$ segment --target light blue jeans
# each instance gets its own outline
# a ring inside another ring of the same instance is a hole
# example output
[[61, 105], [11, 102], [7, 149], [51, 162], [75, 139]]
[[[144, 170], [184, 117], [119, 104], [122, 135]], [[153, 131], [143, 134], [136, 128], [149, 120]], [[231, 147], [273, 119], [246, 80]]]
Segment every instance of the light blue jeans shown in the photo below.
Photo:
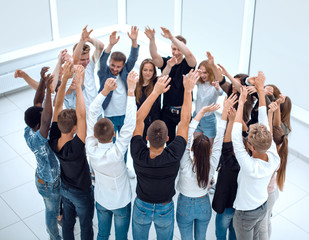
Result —
[[[114, 126], [114, 128], [115, 134], [119, 133], [121, 129], [124, 124], [125, 115], [122, 115], [120, 116], [106, 117], [111, 120]], [[127, 150], [124, 156], [124, 158], [125, 164], [127, 162]], [[116, 139], [116, 135], [114, 138], [113, 136], [113, 143], [115, 143]]]
[[35, 182], [37, 189], [39, 193], [43, 198], [45, 206], [45, 218], [47, 231], [49, 234], [51, 240], [57, 240], [61, 239], [58, 228], [57, 223], [57, 217], [59, 216], [60, 196], [60, 179], [54, 183], [50, 183], [46, 182], [43, 184], [38, 181], [38, 177], [36, 175], [35, 178]]
[[226, 240], [227, 230], [228, 228], [229, 230], [228, 239], [231, 240], [236, 240], [236, 236], [235, 231], [233, 225], [233, 218], [235, 210], [236, 209], [230, 208], [225, 208], [224, 212], [220, 214], [217, 213], [215, 223], [215, 231], [217, 239], [218, 240]]
[[[208, 225], [210, 221], [212, 212], [211, 207], [209, 196], [208, 194], [202, 197], [194, 198], [186, 197], [180, 193], [178, 197], [176, 217], [177, 222], [181, 236], [181, 239], [185, 240], [189, 240], [193, 239], [198, 240], [202, 239], [205, 240], [206, 238], [206, 233]], [[192, 237], [194, 233], [194, 238]]]
[[136, 197], [134, 204], [133, 211], [132, 226], [133, 240], [147, 240], [149, 235], [149, 230], [153, 221], [157, 236], [157, 240], [173, 240], [174, 222], [174, 205], [173, 200], [167, 203], [163, 203], [157, 204], [145, 202]]
[[105, 208], [98, 203], [96, 201], [96, 205], [98, 220], [98, 231], [97, 240], [108, 240], [110, 233], [110, 232], [113, 214], [114, 215], [114, 219], [115, 231], [116, 240], [126, 240], [127, 238], [127, 234], [129, 229], [131, 213], [131, 202], [126, 206], [122, 208], [113, 210], [109, 210]]

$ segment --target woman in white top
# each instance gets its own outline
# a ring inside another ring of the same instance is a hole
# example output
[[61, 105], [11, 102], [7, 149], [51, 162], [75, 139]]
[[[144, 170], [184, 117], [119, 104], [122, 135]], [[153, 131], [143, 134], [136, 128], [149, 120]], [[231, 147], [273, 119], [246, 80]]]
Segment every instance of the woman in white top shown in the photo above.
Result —
[[[216, 103], [219, 96], [223, 95], [223, 91], [218, 84], [221, 79], [217, 79], [218, 72], [217, 68], [214, 64], [213, 56], [207, 51], [208, 60], [204, 60], [199, 64], [198, 68], [201, 72], [200, 78], [197, 83], [197, 95], [195, 113], [198, 113], [204, 106], [208, 106], [212, 103]], [[195, 131], [194, 137], [202, 134], [206, 135], [210, 140], [212, 145], [214, 139], [216, 135], [217, 127], [217, 122], [215, 114], [212, 112], [206, 112], [201, 119], [198, 126]], [[222, 78], [221, 74], [218, 75]]]
[[258, 92], [259, 98], [258, 123], [251, 125], [248, 136], [247, 147], [252, 151], [252, 157], [248, 154], [245, 148], [242, 137], [242, 126], [243, 108], [246, 101], [247, 91], [246, 87], [241, 87], [241, 94], [239, 99], [237, 112], [232, 132], [232, 140], [235, 156], [240, 166], [240, 170], [237, 181], [238, 185], [236, 197], [234, 203], [235, 212], [233, 222], [234, 227], [237, 239], [242, 240], [258, 239], [261, 222], [266, 214], [267, 208], [267, 202], [268, 196], [267, 187], [273, 174], [279, 165], [280, 161], [275, 144], [272, 139], [267, 120], [265, 96], [264, 87], [265, 77], [263, 73], [259, 72], [258, 76], [255, 81], [255, 86]]
[[208, 137], [204, 135], [200, 135], [193, 140], [193, 134], [202, 116], [207, 112], [213, 112], [221, 107], [217, 104], [212, 104], [209, 106], [202, 108], [191, 122], [189, 128], [187, 146], [184, 154], [180, 162], [179, 179], [177, 186], [180, 193], [178, 198], [177, 207], [176, 218], [182, 239], [193, 239], [193, 231], [195, 239], [205, 239], [207, 227], [211, 217], [211, 206], [208, 194], [208, 186], [211, 178], [218, 164], [221, 153], [221, 151], [224, 133], [226, 126], [227, 114], [230, 108], [235, 104], [237, 96], [232, 96], [227, 100], [225, 101], [221, 120], [218, 127], [218, 133], [215, 139], [212, 150]]

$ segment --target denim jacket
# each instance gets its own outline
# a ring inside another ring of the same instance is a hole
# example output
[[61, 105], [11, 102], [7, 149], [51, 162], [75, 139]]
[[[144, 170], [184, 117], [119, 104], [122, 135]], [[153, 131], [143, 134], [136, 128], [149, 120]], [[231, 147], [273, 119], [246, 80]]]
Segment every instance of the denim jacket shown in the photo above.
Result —
[[[106, 79], [111, 78], [109, 77], [116, 78], [111, 72], [107, 64], [107, 60], [110, 54], [103, 51], [99, 61], [100, 63], [100, 67], [98, 72], [98, 76], [100, 81], [100, 86], [99, 93], [104, 87], [104, 86]], [[127, 89], [127, 78], [128, 74], [133, 68], [138, 57], [139, 49], [139, 44], [137, 48], [135, 48], [131, 47], [131, 51], [129, 57], [126, 62], [121, 72], [119, 73], [122, 81], [123, 81]], [[104, 110], [106, 109], [111, 99], [113, 92], [112, 90], [106, 97], [106, 98], [103, 103], [102, 106]]]

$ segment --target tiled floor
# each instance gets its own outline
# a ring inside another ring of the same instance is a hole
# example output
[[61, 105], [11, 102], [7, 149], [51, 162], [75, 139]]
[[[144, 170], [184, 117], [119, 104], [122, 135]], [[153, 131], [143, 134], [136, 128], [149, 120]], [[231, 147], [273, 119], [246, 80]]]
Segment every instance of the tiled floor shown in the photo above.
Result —
[[[27, 107], [31, 106], [34, 95], [34, 91], [31, 88], [20, 92], [5, 96], [0, 97], [0, 199], [0, 240], [34, 240], [36, 239], [47, 240], [48, 236], [45, 229], [44, 210], [43, 200], [37, 192], [34, 183], [34, 175], [36, 164], [35, 158], [27, 146], [23, 138], [23, 130], [25, 126], [23, 118], [23, 113]], [[272, 219], [273, 227], [272, 239], [280, 240], [285, 239], [309, 240], [309, 164], [291, 155], [288, 160], [287, 174], [285, 188], [275, 205]], [[214, 212], [207, 233], [207, 239], [215, 239], [215, 229], [214, 224], [215, 214]], [[175, 222], [175, 230], [174, 239], [180, 239], [179, 230]], [[155, 239], [156, 235], [152, 225], [150, 232], [150, 239]], [[75, 228], [76, 239], [80, 239], [79, 232], [80, 234], [78, 223]], [[94, 231], [96, 237], [97, 229], [97, 220], [95, 216], [94, 221]], [[135, 194], [136, 180], [132, 180], [132, 189]], [[132, 168], [132, 159], [128, 159], [129, 168]], [[112, 229], [111, 239], [114, 239], [114, 232]], [[129, 239], [132, 239], [131, 228], [129, 234]]]

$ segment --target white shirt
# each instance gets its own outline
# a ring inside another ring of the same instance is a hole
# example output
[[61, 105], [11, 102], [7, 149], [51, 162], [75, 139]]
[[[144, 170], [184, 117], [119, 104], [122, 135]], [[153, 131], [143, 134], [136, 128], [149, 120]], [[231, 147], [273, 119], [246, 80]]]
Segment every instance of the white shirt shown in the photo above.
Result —
[[[177, 185], [177, 190], [181, 192], [184, 195], [188, 197], [200, 197], [206, 195], [208, 192], [208, 187], [204, 188], [199, 187], [198, 184], [196, 173], [192, 171], [193, 161], [193, 157], [191, 157], [191, 147], [193, 143], [193, 134], [195, 130], [199, 123], [199, 122], [193, 119], [189, 125], [188, 138], [186, 149], [180, 163], [179, 177]], [[226, 120], [220, 120], [218, 127], [218, 131], [213, 145], [212, 152], [210, 158], [210, 167], [208, 183], [209, 183], [217, 167], [221, 155], [221, 151], [222, 147], [224, 134], [226, 126]]]
[[88, 110], [89, 107], [98, 94], [97, 87], [96, 87], [94, 74], [95, 64], [92, 58], [93, 57], [90, 57], [90, 61], [85, 69], [84, 84], [85, 89], [84, 89], [83, 93], [86, 109]]
[[[268, 151], [267, 149], [268, 162], [255, 158], [251, 157], [247, 152], [243, 143], [242, 134], [242, 123], [235, 122], [233, 126], [232, 133], [232, 141], [235, 155], [238, 162], [240, 166], [240, 170], [237, 181], [238, 183], [238, 187], [235, 201], [233, 206], [236, 210], [240, 210], [244, 211], [253, 210], [257, 208], [267, 201], [268, 197], [268, 193], [267, 188], [271, 178], [274, 172], [278, 167], [280, 163], [280, 158], [277, 152], [276, 146], [273, 140], [271, 146]], [[269, 131], [269, 127], [267, 119], [266, 106], [261, 106], [258, 111], [259, 116], [258, 117], [259, 123], [264, 124]]]
[[107, 107], [104, 112], [104, 116], [106, 117], [121, 116], [126, 114], [126, 107], [127, 91], [124, 83], [121, 79], [120, 75], [118, 75], [117, 78], [117, 87], [113, 92], [113, 94], [109, 103]]
[[[220, 86], [219, 90], [218, 90], [208, 82], [203, 83], [197, 82], [197, 95], [195, 112], [197, 113], [205, 106], [207, 106], [213, 103], [216, 103], [219, 96], [223, 95], [223, 91]], [[215, 113], [211, 112], [206, 112], [204, 116], [209, 116]]]
[[100, 93], [89, 107], [89, 111], [87, 117], [87, 128], [86, 149], [87, 155], [95, 174], [95, 186], [94, 191], [95, 199], [102, 207], [112, 210], [122, 208], [126, 206], [131, 200], [132, 196], [130, 183], [125, 162], [124, 161], [124, 154], [126, 152], [134, 131], [136, 123], [136, 108], [135, 97], [127, 97], [126, 115], [123, 126], [115, 143], [116, 144], [110, 143], [103, 144], [98, 142], [97, 138], [94, 137], [93, 129], [102, 106], [105, 97]]

